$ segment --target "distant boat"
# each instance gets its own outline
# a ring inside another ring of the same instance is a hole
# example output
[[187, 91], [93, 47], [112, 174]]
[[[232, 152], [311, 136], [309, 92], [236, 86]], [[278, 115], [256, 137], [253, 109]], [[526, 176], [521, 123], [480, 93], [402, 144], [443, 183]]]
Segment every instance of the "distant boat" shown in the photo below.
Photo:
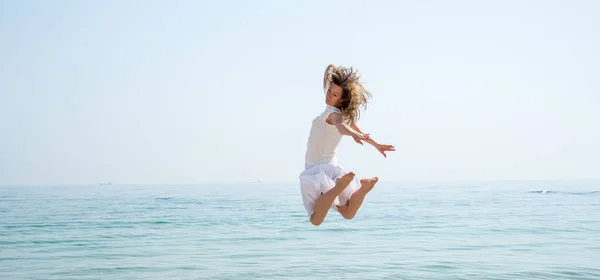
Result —
[[108, 182], [106, 183], [98, 183], [101, 185], [112, 185], [112, 182]]

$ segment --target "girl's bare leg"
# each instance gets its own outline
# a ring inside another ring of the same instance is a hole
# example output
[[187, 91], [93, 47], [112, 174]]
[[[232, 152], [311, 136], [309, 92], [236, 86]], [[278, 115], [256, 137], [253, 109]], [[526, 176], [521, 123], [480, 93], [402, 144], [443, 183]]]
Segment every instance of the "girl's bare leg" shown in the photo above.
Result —
[[349, 184], [353, 179], [355, 175], [353, 172], [349, 172], [341, 177], [342, 178], [337, 179], [336, 184], [333, 188], [326, 192], [322, 194], [316, 202], [314, 208], [313, 213], [310, 218], [311, 223], [315, 226], [319, 226], [324, 220], [329, 210], [335, 199]]
[[379, 179], [375, 176], [374, 178], [364, 179], [360, 179], [361, 187], [354, 192], [346, 205], [338, 207], [339, 212], [344, 218], [349, 219], [354, 218], [357, 212], [361, 206], [364, 199], [368, 192], [370, 192]]

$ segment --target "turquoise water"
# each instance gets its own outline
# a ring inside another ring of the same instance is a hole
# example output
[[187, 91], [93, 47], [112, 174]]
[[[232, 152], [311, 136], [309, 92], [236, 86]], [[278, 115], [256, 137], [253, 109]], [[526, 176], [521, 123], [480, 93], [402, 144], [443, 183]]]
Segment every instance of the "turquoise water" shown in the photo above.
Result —
[[584, 182], [398, 183], [382, 181], [367, 198], [355, 220], [345, 220], [332, 210], [323, 226], [314, 227], [309, 223], [303, 208], [297, 184], [144, 185], [80, 186], [48, 186], [0, 187], [0, 279], [381, 279], [600, 279], [600, 182]]

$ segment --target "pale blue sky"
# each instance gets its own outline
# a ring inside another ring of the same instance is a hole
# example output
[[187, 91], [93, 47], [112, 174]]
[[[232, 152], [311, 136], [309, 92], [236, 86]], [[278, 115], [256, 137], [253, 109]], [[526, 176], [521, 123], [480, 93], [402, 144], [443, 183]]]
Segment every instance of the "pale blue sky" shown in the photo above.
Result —
[[600, 1], [259, 1], [7, 1], [0, 1], [0, 130], [0, 185], [25, 184], [93, 184], [106, 181], [128, 184], [143, 183], [192, 183], [254, 180], [295, 182], [301, 170], [311, 119], [325, 108], [321, 85], [324, 68], [330, 63], [358, 67], [373, 97], [359, 124], [378, 141], [396, 145], [397, 151], [385, 159], [369, 146], [360, 146], [345, 138], [339, 150], [341, 163], [361, 176], [378, 176], [384, 180], [439, 180], [560, 179], [600, 178]]

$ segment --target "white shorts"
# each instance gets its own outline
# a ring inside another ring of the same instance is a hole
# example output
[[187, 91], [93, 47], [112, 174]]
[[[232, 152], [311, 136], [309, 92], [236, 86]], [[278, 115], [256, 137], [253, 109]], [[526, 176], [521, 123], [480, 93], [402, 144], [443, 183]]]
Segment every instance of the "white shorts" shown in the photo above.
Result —
[[[336, 179], [341, 177], [349, 172], [343, 169], [343, 167], [334, 163], [324, 163], [311, 166], [306, 169], [299, 175], [300, 187], [303, 203], [309, 217], [313, 214], [315, 202], [321, 195], [334, 187], [336, 183]], [[338, 211], [337, 206], [341, 206], [346, 204], [348, 200], [354, 192], [360, 186], [357, 180], [353, 179], [346, 189], [336, 198], [330, 208]]]

